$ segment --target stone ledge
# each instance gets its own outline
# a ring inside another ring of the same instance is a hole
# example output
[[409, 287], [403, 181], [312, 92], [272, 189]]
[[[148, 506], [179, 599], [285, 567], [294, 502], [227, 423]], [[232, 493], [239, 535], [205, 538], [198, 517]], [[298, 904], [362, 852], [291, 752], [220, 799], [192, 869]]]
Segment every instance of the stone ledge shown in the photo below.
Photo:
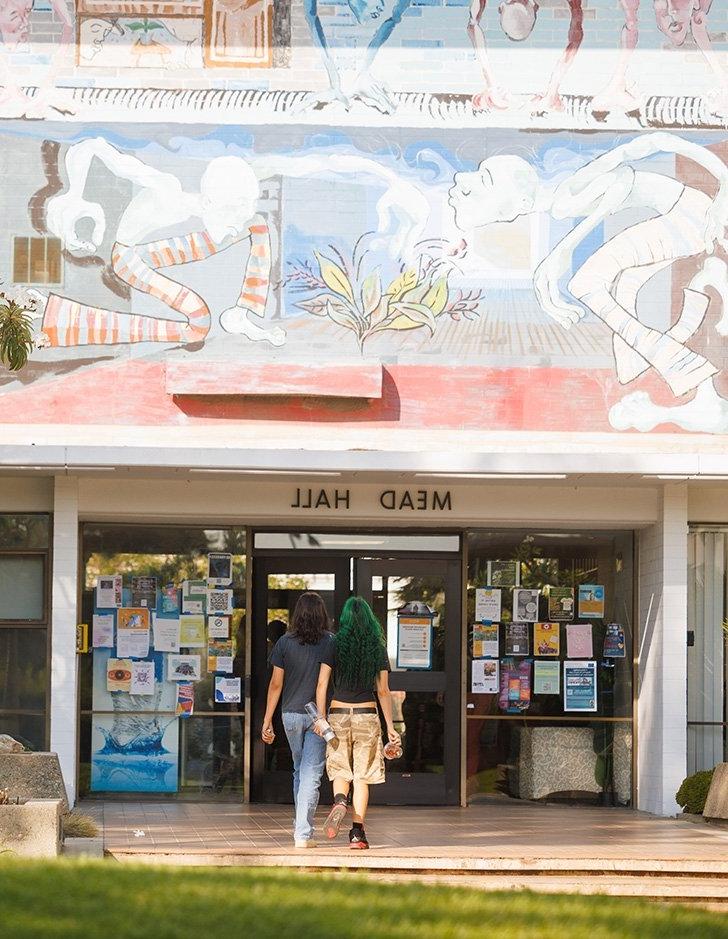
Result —
[[61, 818], [62, 802], [58, 799], [38, 799], [19, 804], [0, 805], [0, 851], [8, 851], [20, 857], [56, 857], [60, 854], [61, 838]]
[[0, 789], [7, 788], [11, 799], [26, 801], [30, 799], [58, 799], [62, 806], [63, 815], [69, 811], [69, 804], [57, 754], [49, 752], [25, 752], [0, 753]]

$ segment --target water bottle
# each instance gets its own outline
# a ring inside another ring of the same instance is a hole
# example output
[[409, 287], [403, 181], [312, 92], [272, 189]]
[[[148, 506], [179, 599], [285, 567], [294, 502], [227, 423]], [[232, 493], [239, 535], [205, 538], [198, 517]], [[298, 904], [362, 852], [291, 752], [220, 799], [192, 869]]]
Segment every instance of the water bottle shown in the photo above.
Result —
[[305, 710], [314, 723], [321, 720], [323, 729], [323, 738], [326, 742], [330, 742], [335, 739], [336, 735], [331, 726], [322, 716], [314, 702], [310, 702], [305, 705]]

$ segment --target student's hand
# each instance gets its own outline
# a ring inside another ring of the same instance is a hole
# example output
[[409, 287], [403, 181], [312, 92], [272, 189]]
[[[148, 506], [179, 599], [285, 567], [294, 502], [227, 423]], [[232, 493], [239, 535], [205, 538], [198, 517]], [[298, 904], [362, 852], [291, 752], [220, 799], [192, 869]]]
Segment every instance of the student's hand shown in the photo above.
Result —
[[315, 721], [312, 727], [313, 730], [318, 736], [323, 737], [324, 733], [323, 720], [319, 718], [319, 719]]
[[399, 733], [393, 728], [388, 729], [388, 739], [389, 743], [395, 744], [401, 747], [401, 738]]
[[261, 732], [261, 738], [264, 743], [268, 745], [272, 744], [275, 738], [275, 734], [273, 730], [272, 723], [268, 722], [264, 722]]

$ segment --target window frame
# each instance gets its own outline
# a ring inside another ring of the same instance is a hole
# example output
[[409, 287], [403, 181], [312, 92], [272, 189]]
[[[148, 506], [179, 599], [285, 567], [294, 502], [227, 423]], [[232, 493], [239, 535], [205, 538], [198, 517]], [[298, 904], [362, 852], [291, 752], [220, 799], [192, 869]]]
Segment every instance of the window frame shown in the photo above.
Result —
[[[61, 239], [55, 236], [34, 234], [28, 235], [22, 235], [14, 234], [10, 243], [10, 270], [12, 271], [14, 284], [25, 286], [58, 287], [63, 285], [64, 281], [63, 248]], [[46, 271], [48, 271], [48, 247], [51, 242], [58, 243], [58, 280], [33, 280], [31, 265], [31, 245], [33, 241], [42, 241], [45, 246], [45, 253]], [[16, 245], [21, 240], [27, 241], [28, 247], [27, 278], [20, 279], [15, 277], [16, 271]]]

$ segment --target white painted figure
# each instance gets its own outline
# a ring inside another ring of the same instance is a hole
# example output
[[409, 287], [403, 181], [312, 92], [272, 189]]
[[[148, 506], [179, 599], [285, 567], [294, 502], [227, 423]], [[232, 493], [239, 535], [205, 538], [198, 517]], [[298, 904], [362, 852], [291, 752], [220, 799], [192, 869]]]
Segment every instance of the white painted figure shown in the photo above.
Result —
[[[589, 310], [612, 331], [615, 367], [620, 383], [627, 384], [652, 367], [662, 377], [677, 398], [694, 393], [693, 399], [669, 408], [657, 407], [645, 392], [630, 394], [611, 408], [609, 419], [614, 428], [648, 430], [667, 421], [690, 430], [715, 433], [728, 432], [728, 401], [718, 395], [712, 380], [720, 369], [685, 344], [703, 323], [710, 301], [706, 288], [715, 287], [725, 304], [728, 297], [728, 267], [714, 252], [728, 249], [728, 166], [708, 149], [667, 133], [655, 133], [638, 138], [603, 154], [555, 186], [541, 181], [532, 165], [519, 156], [503, 155], [486, 159], [476, 172], [457, 173], [448, 198], [464, 243], [480, 229], [495, 222], [505, 222], [534, 213], [546, 213], [558, 220], [581, 219], [538, 266], [533, 277], [536, 294], [542, 309], [566, 329], [579, 322]], [[676, 323], [663, 333], [640, 322], [637, 306], [638, 292], [659, 272], [681, 259], [706, 257], [701, 270], [683, 289], [683, 307]], [[636, 170], [630, 164], [659, 153], [682, 155], [707, 170], [720, 184], [714, 198], [661, 173]], [[569, 298], [563, 297], [559, 282], [571, 269], [574, 251], [604, 220], [624, 210], [649, 211], [654, 217], [625, 227], [595, 251], [572, 276], [568, 284]], [[717, 328], [722, 335], [728, 333], [726, 309]]]

